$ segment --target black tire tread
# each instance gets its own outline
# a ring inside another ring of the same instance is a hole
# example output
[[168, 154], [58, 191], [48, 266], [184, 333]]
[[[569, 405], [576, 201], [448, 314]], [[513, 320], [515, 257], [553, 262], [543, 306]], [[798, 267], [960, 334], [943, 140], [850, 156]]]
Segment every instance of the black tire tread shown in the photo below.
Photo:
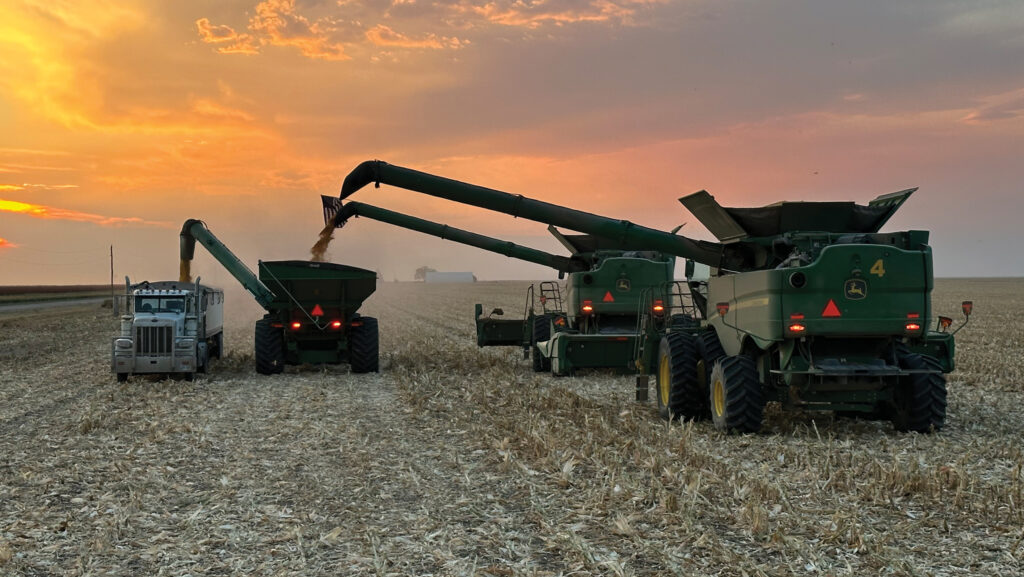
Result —
[[[755, 361], [752, 357], [744, 355], [722, 357], [716, 364], [716, 369], [722, 372], [725, 399], [724, 414], [720, 417], [714, 415], [715, 427], [726, 432], [753, 433], [760, 431], [763, 421], [765, 401], [764, 394], [759, 380]], [[709, 403], [715, 403], [709, 393]]]
[[915, 370], [925, 370], [930, 371], [925, 373], [914, 373], [899, 379], [895, 393], [895, 405], [892, 417], [893, 426], [899, 431], [912, 431], [922, 433], [928, 433], [941, 430], [944, 425], [947, 406], [947, 394], [946, 379], [941, 370], [941, 365], [937, 359], [927, 355], [900, 351], [899, 361], [901, 368]]
[[351, 327], [349, 335], [349, 361], [353, 373], [361, 373], [379, 372], [379, 331], [377, 318], [372, 317], [360, 316], [361, 325]]
[[254, 340], [254, 357], [256, 373], [265, 375], [278, 374], [282, 372], [285, 364], [283, 335], [280, 329], [271, 326], [271, 319], [266, 317], [256, 322]]
[[[668, 349], [670, 379], [668, 404], [662, 406], [659, 382], [657, 399], [661, 416], [666, 419], [679, 418], [686, 420], [699, 420], [707, 417], [708, 413], [707, 395], [697, 381], [696, 367], [697, 357], [697, 345], [694, 337], [687, 333], [666, 333], [658, 347]], [[660, 361], [663, 351], [659, 350], [659, 365], [658, 378], [660, 378]]]

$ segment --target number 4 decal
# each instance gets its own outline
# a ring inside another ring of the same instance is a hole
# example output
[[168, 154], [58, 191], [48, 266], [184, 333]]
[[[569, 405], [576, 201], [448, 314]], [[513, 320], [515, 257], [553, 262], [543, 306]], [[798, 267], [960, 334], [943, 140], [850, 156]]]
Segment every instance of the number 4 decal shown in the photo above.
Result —
[[884, 263], [882, 259], [878, 259], [871, 268], [869, 272], [879, 277], [884, 277], [885, 273]]

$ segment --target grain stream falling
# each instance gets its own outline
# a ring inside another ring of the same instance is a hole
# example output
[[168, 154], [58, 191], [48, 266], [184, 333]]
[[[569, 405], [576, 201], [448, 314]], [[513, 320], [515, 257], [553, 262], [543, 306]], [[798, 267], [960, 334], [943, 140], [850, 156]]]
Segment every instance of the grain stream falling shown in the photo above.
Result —
[[332, 241], [335, 228], [333, 224], [328, 224], [319, 234], [318, 240], [315, 243], [310, 250], [311, 256], [311, 260], [314, 262], [326, 262], [326, 252], [331, 241]]

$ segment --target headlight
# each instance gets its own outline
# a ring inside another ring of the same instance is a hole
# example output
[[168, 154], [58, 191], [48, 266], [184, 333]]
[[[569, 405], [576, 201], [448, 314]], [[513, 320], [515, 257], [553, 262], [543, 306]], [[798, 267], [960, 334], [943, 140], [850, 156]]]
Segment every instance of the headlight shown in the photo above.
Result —
[[115, 340], [115, 347], [121, 349], [132, 349], [132, 339], [120, 338]]

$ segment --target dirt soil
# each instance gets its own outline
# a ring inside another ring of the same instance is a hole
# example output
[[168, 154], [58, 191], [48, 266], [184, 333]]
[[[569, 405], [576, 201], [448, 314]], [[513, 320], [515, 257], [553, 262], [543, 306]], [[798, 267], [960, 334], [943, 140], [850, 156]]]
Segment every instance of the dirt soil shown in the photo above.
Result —
[[764, 433], [727, 437], [706, 422], [670, 425], [658, 419], [654, 405], [634, 402], [633, 379], [599, 373], [564, 379], [534, 373], [517, 349], [477, 349], [472, 320], [473, 303], [502, 307], [511, 318], [522, 309], [525, 283], [478, 283], [470, 285], [383, 284], [363, 309], [381, 320], [382, 373], [352, 376], [345, 367], [300, 367], [270, 378], [254, 374], [251, 329], [260, 312], [245, 294], [228, 294], [227, 356], [195, 382], [137, 378], [118, 385], [109, 369], [110, 341], [118, 326], [109, 309], [87, 308], [0, 315], [0, 575], [1007, 575], [1024, 573], [1024, 454], [1024, 329], [1014, 320], [1024, 308], [1023, 280], [939, 281], [934, 297], [935, 313], [958, 315], [960, 299], [973, 298], [976, 316], [957, 338], [958, 369], [949, 379], [950, 401], [945, 431], [934, 435], [895, 433], [889, 423], [835, 418], [829, 413], [791, 413], [770, 406]]

